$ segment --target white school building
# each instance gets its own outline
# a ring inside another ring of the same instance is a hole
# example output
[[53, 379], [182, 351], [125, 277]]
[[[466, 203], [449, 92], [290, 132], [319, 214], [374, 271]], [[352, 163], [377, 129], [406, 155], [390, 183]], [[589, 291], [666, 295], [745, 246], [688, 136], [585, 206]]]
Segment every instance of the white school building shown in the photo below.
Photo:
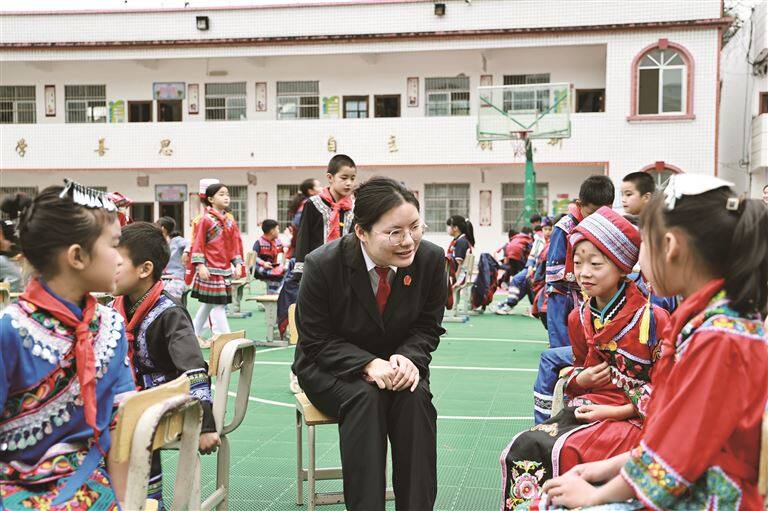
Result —
[[760, 197], [763, 189], [768, 183], [768, 1], [754, 1], [754, 10], [747, 11], [741, 28], [722, 50], [721, 65], [723, 80], [721, 107], [720, 168], [722, 177], [735, 182], [740, 190], [747, 191], [751, 197]]
[[498, 249], [522, 207], [525, 155], [519, 142], [477, 143], [476, 136], [480, 85], [567, 82], [573, 89], [570, 139], [534, 142], [540, 209], [549, 212], [565, 207], [587, 175], [606, 174], [618, 185], [625, 174], [644, 169], [662, 178], [672, 172], [720, 174], [718, 136], [721, 33], [728, 25], [720, 0], [650, 2], [643, 0], [556, 1], [552, 0], [348, 0], [215, 8], [184, 7], [143, 11], [0, 12], [0, 194], [19, 190], [36, 191], [69, 177], [87, 185], [118, 191], [134, 200], [134, 218], [150, 220], [169, 213], [187, 227], [199, 208], [196, 195], [200, 178], [217, 178], [230, 186], [235, 214], [249, 247], [261, 233], [259, 223], [267, 217], [286, 223], [288, 201], [303, 178], [322, 177], [328, 161], [336, 152], [350, 155], [358, 164], [360, 179], [383, 174], [405, 182], [418, 193], [432, 239], [446, 247], [445, 220], [451, 214], [467, 215], [474, 224], [479, 251]]

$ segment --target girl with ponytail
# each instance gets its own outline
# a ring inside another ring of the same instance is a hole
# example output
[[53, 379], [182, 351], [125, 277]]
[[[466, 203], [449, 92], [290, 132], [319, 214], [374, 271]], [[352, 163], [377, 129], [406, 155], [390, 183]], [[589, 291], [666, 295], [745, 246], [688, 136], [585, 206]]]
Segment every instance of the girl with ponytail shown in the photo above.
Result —
[[0, 509], [47, 509], [53, 511], [84, 509], [117, 510], [127, 466], [111, 463], [107, 456], [110, 446], [110, 430], [118, 403], [136, 388], [126, 360], [128, 347], [122, 318], [114, 310], [98, 304], [91, 292], [113, 293], [120, 257], [116, 249], [121, 235], [115, 205], [102, 193], [68, 181], [66, 187], [48, 187], [32, 201], [18, 197], [6, 204], [20, 216], [19, 239], [23, 256], [33, 268], [34, 276], [17, 303], [8, 306], [0, 317], [0, 427]]
[[462, 266], [467, 254], [472, 252], [475, 241], [473, 227], [470, 221], [459, 215], [453, 215], [447, 219], [446, 223], [447, 227], [447, 232], [453, 238], [449, 245], [446, 255], [448, 267], [448, 285], [449, 289], [446, 307], [450, 310], [453, 306], [453, 288], [464, 283], [467, 277], [467, 273]]
[[653, 368], [653, 392], [640, 443], [631, 451], [603, 461], [576, 466], [568, 473], [543, 485], [548, 503], [568, 508], [638, 499], [640, 507], [659, 509], [704, 509], [716, 502], [719, 509], [763, 509], [763, 501], [757, 486], [762, 420], [768, 396], [768, 343], [762, 322], [768, 303], [768, 212], [761, 201], [738, 198], [730, 182], [699, 174], [681, 174], [673, 176], [663, 194], [653, 198], [641, 216], [642, 243], [640, 257], [641, 268], [656, 293], [665, 296], [683, 295], [684, 299], [663, 333], [662, 357]]

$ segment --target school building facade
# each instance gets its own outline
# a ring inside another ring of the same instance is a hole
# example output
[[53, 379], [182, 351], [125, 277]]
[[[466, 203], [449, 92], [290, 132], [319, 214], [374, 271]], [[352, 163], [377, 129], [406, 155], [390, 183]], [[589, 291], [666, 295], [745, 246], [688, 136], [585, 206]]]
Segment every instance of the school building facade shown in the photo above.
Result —
[[446, 247], [445, 218], [462, 213], [473, 221], [479, 250], [497, 249], [522, 207], [525, 155], [519, 142], [478, 143], [476, 136], [480, 85], [566, 82], [572, 85], [571, 137], [560, 141], [534, 141], [540, 209], [549, 212], [563, 208], [589, 174], [608, 174], [617, 185], [626, 173], [642, 170], [656, 173], [659, 181], [672, 172], [718, 174], [718, 133], [721, 32], [728, 26], [720, 0], [690, 2], [481, 0], [473, 1], [351, 0], [343, 2], [200, 9], [0, 14], [0, 195], [21, 189], [32, 193], [69, 177], [84, 184], [122, 193], [135, 201], [133, 217], [150, 220], [169, 213], [186, 227], [198, 210], [197, 188], [200, 178], [217, 178], [230, 186], [234, 211], [249, 246], [260, 234], [259, 222], [270, 217], [286, 223], [288, 201], [303, 178], [323, 178], [326, 162], [337, 152], [351, 155], [359, 165], [359, 179], [383, 174], [405, 182], [418, 193], [432, 239]]
[[723, 76], [721, 108], [720, 169], [723, 177], [735, 182], [740, 190], [752, 197], [761, 197], [763, 188], [768, 184], [768, 2], [757, 2], [754, 8], [744, 20], [740, 29], [721, 51], [721, 67]]

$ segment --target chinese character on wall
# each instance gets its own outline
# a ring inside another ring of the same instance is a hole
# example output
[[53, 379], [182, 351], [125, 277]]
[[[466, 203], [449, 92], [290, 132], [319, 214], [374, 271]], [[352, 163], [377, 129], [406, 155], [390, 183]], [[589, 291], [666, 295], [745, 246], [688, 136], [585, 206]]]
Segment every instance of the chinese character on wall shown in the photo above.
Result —
[[388, 149], [390, 153], [394, 153], [399, 151], [397, 144], [396, 136], [394, 135], [390, 135], [388, 141]]
[[330, 136], [328, 139], [327, 144], [327, 148], [328, 152], [332, 153], [336, 153], [337, 151], [337, 142], [335, 138], [336, 137]]
[[165, 156], [170, 156], [173, 154], [173, 150], [174, 149], [170, 148], [171, 140], [169, 139], [164, 139], [160, 141], [160, 147], [159, 154], [161, 154]]
[[19, 156], [23, 158], [25, 156], [28, 145], [25, 139], [21, 137], [17, 142], [15, 150], [19, 155]]
[[105, 138], [100, 138], [98, 141], [98, 147], [93, 151], [95, 152], [100, 156], [104, 156], [105, 154], [109, 149], [105, 147]]

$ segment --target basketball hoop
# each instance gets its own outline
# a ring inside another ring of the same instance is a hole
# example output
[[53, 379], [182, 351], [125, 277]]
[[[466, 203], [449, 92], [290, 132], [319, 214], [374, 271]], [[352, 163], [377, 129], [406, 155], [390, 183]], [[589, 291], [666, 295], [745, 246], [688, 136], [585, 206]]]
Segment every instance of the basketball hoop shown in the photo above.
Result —
[[501, 140], [510, 140], [514, 159], [525, 156], [525, 189], [524, 208], [516, 224], [536, 213], [536, 178], [533, 160], [534, 149], [532, 143], [533, 139], [545, 139], [550, 146], [562, 145], [562, 139], [571, 137], [570, 113], [572, 108], [571, 99], [572, 86], [568, 83], [546, 83], [502, 86], [482, 86], [477, 89], [481, 105], [478, 116], [477, 133], [478, 142]]

